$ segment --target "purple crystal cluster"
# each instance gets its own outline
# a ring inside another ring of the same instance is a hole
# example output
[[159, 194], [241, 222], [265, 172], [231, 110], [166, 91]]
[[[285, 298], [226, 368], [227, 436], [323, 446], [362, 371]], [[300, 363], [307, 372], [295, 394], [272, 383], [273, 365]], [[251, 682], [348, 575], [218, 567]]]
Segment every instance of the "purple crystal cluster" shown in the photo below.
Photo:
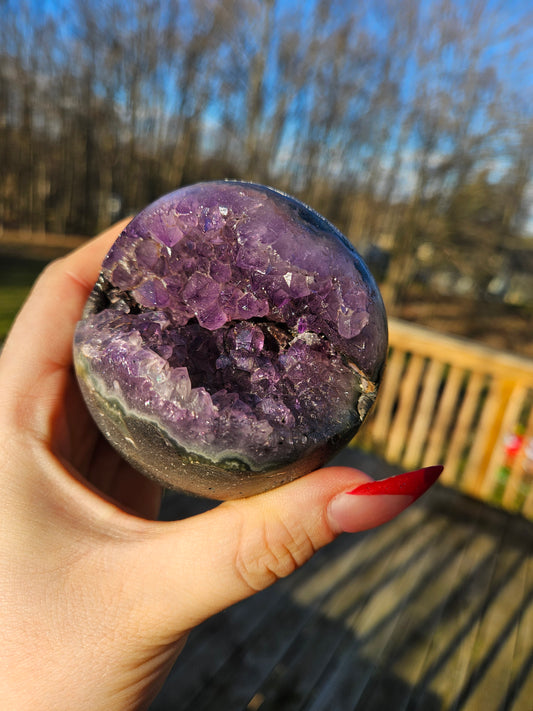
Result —
[[286, 482], [320, 465], [355, 434], [375, 397], [387, 349], [386, 317], [378, 289], [361, 259], [341, 234], [315, 212], [294, 199], [264, 186], [237, 182], [213, 182], [194, 185], [166, 195], [137, 215], [117, 239], [104, 261], [100, 275], [76, 331], [74, 349], [77, 374], [89, 408], [104, 433], [125, 458], [144, 473], [171, 487], [215, 498], [232, 498], [251, 494]]

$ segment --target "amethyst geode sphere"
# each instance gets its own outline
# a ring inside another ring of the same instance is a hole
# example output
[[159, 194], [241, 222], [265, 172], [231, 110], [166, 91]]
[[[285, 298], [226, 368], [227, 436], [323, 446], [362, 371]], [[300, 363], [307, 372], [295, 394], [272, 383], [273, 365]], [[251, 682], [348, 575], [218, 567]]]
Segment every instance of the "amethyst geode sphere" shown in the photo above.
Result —
[[217, 499], [244, 497], [283, 484], [318, 467], [353, 437], [375, 398], [387, 350], [387, 322], [381, 296], [363, 261], [343, 236], [321, 216], [298, 201], [271, 188], [243, 182], [205, 182], [178, 190], [152, 203], [129, 223], [108, 253], [75, 335], [74, 352], [76, 371], [86, 402], [97, 424], [116, 449], [137, 469], [171, 488]]

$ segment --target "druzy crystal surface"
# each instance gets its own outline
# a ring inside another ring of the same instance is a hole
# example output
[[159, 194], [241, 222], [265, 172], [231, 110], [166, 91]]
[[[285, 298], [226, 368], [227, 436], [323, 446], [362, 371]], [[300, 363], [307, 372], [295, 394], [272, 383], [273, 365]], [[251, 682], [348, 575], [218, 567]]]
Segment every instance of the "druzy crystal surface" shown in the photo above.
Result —
[[75, 332], [74, 351], [76, 370], [86, 402], [100, 428], [122, 455], [142, 472], [169, 487], [218, 499], [237, 498], [275, 487], [319, 467], [355, 434], [374, 400], [387, 350], [387, 325], [382, 301], [373, 279], [358, 254], [330, 223], [300, 202], [270, 188], [249, 183], [228, 181], [203, 183], [180, 189], [159, 199], [136, 216], [119, 236], [103, 262], [101, 273]]

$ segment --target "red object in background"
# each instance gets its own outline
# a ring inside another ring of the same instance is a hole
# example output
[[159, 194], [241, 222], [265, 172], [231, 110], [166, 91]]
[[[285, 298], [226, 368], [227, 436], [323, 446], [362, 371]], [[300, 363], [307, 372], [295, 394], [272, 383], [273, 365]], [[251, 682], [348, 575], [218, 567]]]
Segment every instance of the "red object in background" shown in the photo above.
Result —
[[521, 434], [512, 434], [506, 436], [504, 440], [504, 449], [506, 458], [513, 460], [518, 454], [522, 448], [524, 443], [524, 436]]

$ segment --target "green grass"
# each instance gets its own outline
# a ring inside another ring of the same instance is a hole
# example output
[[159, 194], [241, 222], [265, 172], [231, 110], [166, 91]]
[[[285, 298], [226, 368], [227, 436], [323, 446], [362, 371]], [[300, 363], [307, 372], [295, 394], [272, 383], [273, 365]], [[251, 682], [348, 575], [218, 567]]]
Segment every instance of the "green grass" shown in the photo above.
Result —
[[49, 260], [29, 258], [23, 255], [0, 254], [0, 343], [4, 340], [15, 317], [37, 277]]
[[0, 285], [0, 342], [4, 340], [18, 311], [23, 303], [30, 289], [28, 286], [6, 286]]

